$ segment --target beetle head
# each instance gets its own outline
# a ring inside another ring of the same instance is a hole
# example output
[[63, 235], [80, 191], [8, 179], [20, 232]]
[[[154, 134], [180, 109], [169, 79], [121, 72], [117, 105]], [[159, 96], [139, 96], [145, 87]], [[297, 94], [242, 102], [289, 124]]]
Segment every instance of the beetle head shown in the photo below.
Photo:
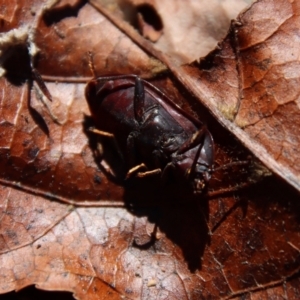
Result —
[[205, 188], [211, 177], [211, 170], [206, 166], [198, 164], [196, 164], [195, 171], [192, 171], [192, 168], [188, 169], [187, 174], [188, 180], [191, 184], [194, 192], [196, 194], [200, 194]]
[[177, 160], [173, 164], [175, 168], [175, 172], [177, 175], [177, 179], [179, 182], [182, 178], [186, 179], [183, 181], [187, 182], [192, 189], [195, 194], [201, 194], [204, 190], [211, 177], [212, 169], [211, 165], [205, 163], [199, 159], [194, 164], [194, 160], [191, 159], [195, 157], [197, 151], [192, 151], [196, 149], [192, 149], [184, 153], [181, 157], [177, 157]]
[[199, 143], [199, 144], [183, 153], [182, 154], [175, 164], [176, 166], [184, 175], [187, 180], [192, 186], [194, 193], [198, 194], [202, 193], [210, 179], [212, 173], [214, 161], [214, 146], [213, 139], [209, 131], [205, 131], [203, 138]]
[[214, 162], [214, 144], [213, 139], [209, 131], [206, 129], [203, 140], [198, 147], [199, 147], [195, 155], [194, 161], [189, 170], [189, 181], [191, 181], [194, 189], [194, 193], [201, 193], [209, 181], [210, 180]]

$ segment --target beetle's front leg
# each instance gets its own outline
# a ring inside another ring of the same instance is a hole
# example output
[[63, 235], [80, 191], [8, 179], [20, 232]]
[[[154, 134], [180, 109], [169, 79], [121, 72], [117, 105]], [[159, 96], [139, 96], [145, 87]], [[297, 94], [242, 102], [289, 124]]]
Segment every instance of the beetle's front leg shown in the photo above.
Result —
[[135, 81], [134, 100], [134, 112], [136, 121], [140, 124], [141, 124], [145, 113], [145, 109], [144, 105], [145, 95], [144, 84], [141, 79], [142, 78], [136, 77]]
[[[192, 135], [178, 150], [177, 154], [181, 154], [193, 148], [198, 147], [193, 159], [193, 162], [191, 166], [187, 171], [188, 177], [190, 179], [194, 178], [194, 177], [199, 156], [204, 157], [204, 160], [212, 163], [208, 165], [212, 165], [213, 159], [213, 153], [214, 155], [213, 147], [212, 138], [206, 127], [207, 126], [202, 126], [199, 130]], [[208, 170], [202, 173], [205, 181], [208, 182], [211, 176], [212, 169], [206, 169]]]

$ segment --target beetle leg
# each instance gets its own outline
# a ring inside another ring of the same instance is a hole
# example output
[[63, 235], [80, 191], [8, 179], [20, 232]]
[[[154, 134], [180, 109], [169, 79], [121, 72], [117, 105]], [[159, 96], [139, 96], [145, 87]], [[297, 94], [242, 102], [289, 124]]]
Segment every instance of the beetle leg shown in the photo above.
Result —
[[143, 163], [138, 165], [137, 165], [129, 170], [127, 173], [126, 178], [127, 179], [133, 176], [141, 169], [147, 170], [147, 168], [145, 164]]
[[112, 138], [116, 138], [113, 136], [115, 135], [108, 132], [102, 131], [95, 128], [89, 128], [88, 131], [92, 132], [98, 135]]
[[[119, 156], [119, 157], [123, 162], [124, 160], [124, 159], [121, 151], [115, 138], [114, 134], [100, 130], [99, 130], [95, 128], [90, 128], [87, 130], [102, 137], [106, 137], [110, 139], [113, 143], [113, 145], [116, 151]], [[97, 150], [101, 158], [103, 157], [103, 149], [101, 145], [100, 146]]]
[[141, 124], [143, 119], [144, 113], [144, 101], [145, 95], [144, 84], [141, 79], [142, 78], [136, 77], [135, 80], [134, 100], [134, 112], [136, 120], [139, 124]]
[[250, 186], [251, 186], [252, 182], [246, 182], [241, 184], [227, 188], [222, 188], [218, 190], [212, 191], [208, 191], [205, 196], [205, 198], [213, 198], [222, 195], [235, 192], [241, 190]]
[[157, 175], [162, 173], [162, 170], [159, 168], [149, 171], [142, 172], [138, 172], [137, 177], [139, 178], [143, 178], [149, 176]]
[[[143, 163], [134, 167], [129, 170], [127, 174], [126, 179], [133, 176], [133, 174], [137, 174], [135, 176], [139, 178], [141, 178], [149, 176], [161, 174], [162, 172], [161, 168], [159, 167], [160, 163], [159, 158], [159, 151], [155, 150], [153, 152], [154, 159], [156, 160], [155, 166], [157, 167], [155, 169], [151, 170], [148, 171], [146, 165]], [[141, 169], [145, 169], [145, 171], [144, 172], [138, 171]], [[129, 137], [132, 137], [132, 135], [129, 135]], [[131, 153], [133, 153], [132, 150]], [[132, 145], [131, 146], [133, 149]]]
[[177, 153], [180, 154], [181, 154], [198, 145], [201, 144], [201, 140], [202, 140], [206, 131], [207, 130], [205, 126], [203, 126], [186, 141], [179, 149]]
[[196, 165], [200, 154], [201, 149], [203, 145], [202, 141], [205, 136], [205, 134], [207, 130], [205, 126], [202, 126], [197, 132], [192, 135], [190, 139], [189, 139], [179, 148], [178, 153], [179, 154], [181, 154], [198, 145], [199, 145], [197, 152], [195, 156], [191, 167], [187, 172], [189, 178], [193, 178], [195, 170]]
[[212, 169], [213, 172], [226, 169], [236, 166], [250, 165], [250, 161], [246, 160], [244, 161], [239, 161], [231, 162], [229, 163], [216, 168]]
[[147, 170], [147, 168], [145, 164], [143, 163], [134, 167], [129, 170], [126, 176], [126, 180], [127, 179], [134, 176], [140, 178], [141, 178], [153, 175], [159, 174], [161, 173], [161, 169], [159, 168], [149, 171], [140, 172], [139, 170], [143, 169]]

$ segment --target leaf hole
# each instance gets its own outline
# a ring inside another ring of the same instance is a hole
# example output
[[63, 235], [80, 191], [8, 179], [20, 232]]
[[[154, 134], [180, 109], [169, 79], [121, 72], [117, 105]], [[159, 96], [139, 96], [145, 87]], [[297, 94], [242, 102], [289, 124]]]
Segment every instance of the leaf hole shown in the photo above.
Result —
[[156, 31], [160, 31], [163, 29], [163, 25], [162, 21], [160, 17], [156, 11], [155, 8], [148, 4], [144, 4], [137, 6], [137, 13], [141, 14], [143, 18], [144, 22], [152, 26]]
[[148, 4], [144, 4], [136, 6], [137, 12], [137, 27], [141, 34], [146, 38], [153, 42], [155, 42], [159, 39], [162, 34], [163, 24], [161, 19], [154, 7], [153, 7]]
[[52, 8], [46, 11], [43, 17], [45, 22], [47, 26], [50, 26], [61, 21], [62, 19], [70, 17], [77, 17], [79, 11], [87, 2], [86, 0], [82, 0], [80, 1], [76, 1], [75, 5], [66, 4], [61, 6], [55, 6]]
[[74, 300], [73, 294], [69, 292], [53, 291], [40, 290], [31, 285], [31, 286], [26, 287], [18, 291], [13, 291], [5, 294], [1, 296], [3, 300], [4, 299], [8, 300], [35, 299], [41, 299], [48, 300], [53, 299], [62, 300], [60, 299], [69, 300]]
[[13, 45], [5, 50], [1, 57], [2, 62], [1, 63], [2, 67], [5, 71], [5, 78], [11, 83], [18, 86], [24, 84], [27, 79], [31, 77], [31, 71], [30, 58], [28, 50], [27, 45], [23, 44], [19, 44], [17, 45]]
[[161, 18], [154, 7], [152, 5], [148, 4], [133, 5], [133, 4], [127, 1], [120, 2], [121, 9], [123, 12], [125, 20], [128, 22], [141, 33], [142, 36], [148, 39], [153, 42], [155, 42], [159, 39], [162, 34], [163, 28], [163, 23]]

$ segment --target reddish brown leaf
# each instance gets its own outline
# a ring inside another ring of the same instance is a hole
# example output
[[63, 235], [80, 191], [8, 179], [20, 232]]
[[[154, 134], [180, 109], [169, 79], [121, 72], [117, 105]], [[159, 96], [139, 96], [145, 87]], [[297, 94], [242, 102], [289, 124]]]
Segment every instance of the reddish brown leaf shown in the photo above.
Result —
[[223, 124], [228, 128], [258, 157], [272, 170], [298, 189], [300, 189], [299, 164], [299, 110], [298, 106], [299, 82], [298, 52], [299, 44], [298, 34], [299, 30], [299, 6], [297, 1], [292, 3], [285, 1], [259, 1], [239, 17], [237, 22], [233, 23], [230, 33], [225, 41], [220, 45], [221, 49], [214, 52], [199, 64], [183, 67], [186, 76], [182, 80], [193, 87], [195, 94], [201, 97]]
[[[96, 7], [99, 6], [100, 10], [107, 9], [107, 12], [119, 18], [121, 17], [126, 21], [133, 25], [144, 36], [143, 30], [138, 22], [141, 14], [144, 20], [147, 16], [149, 20], [146, 25], [155, 28], [161, 28], [154, 31], [160, 36], [155, 41], [155, 47], [171, 57], [173, 64], [177, 60], [181, 63], [188, 63], [205, 55], [213, 49], [222, 38], [226, 35], [231, 19], [235, 18], [242, 9], [246, 7], [248, 1], [239, 0], [223, 1], [182, 1], [178, 0], [168, 1], [144, 0], [130, 0], [120, 1], [113, 5], [106, 1], [91, 1]], [[123, 23], [120, 27], [125, 30], [126, 26]], [[160, 22], [156, 20], [159, 18]]]
[[[245, 13], [240, 19], [244, 24], [238, 31], [237, 37], [239, 42], [241, 83], [243, 97], [234, 121], [238, 126], [243, 127], [246, 133], [259, 144], [263, 146], [277, 163], [286, 169], [281, 171], [285, 177], [291, 176], [290, 181], [296, 181], [293, 185], [299, 187], [300, 177], [300, 164], [299, 157], [300, 131], [299, 94], [300, 78], [299, 59], [300, 7], [297, 1], [291, 4], [284, 1], [266, 3], [265, 8], [255, 5], [252, 10]], [[274, 19], [272, 12], [277, 12]], [[252, 27], [252, 35], [248, 34]], [[270, 13], [266, 15], [265, 10]]]
[[[1, 277], [0, 292], [4, 293], [34, 284], [43, 289], [72, 291], [78, 299], [149, 299], [160, 298], [171, 299], [230, 298], [237, 296], [267, 298], [285, 295], [295, 299], [299, 293], [299, 194], [273, 176], [257, 183], [255, 178], [261, 170], [254, 164], [250, 168], [238, 168], [216, 172], [209, 186], [209, 191], [231, 186], [241, 186], [250, 179], [255, 182], [246, 189], [221, 195], [210, 201], [204, 197], [196, 197], [179, 186], [170, 185], [162, 189], [155, 180], [141, 181], [138, 186], [117, 185], [108, 176], [110, 164], [105, 162], [101, 165], [95, 151], [97, 138], [86, 129], [92, 125], [84, 95], [85, 82], [92, 76], [88, 61], [88, 51], [92, 53], [97, 74], [111, 74], [134, 73], [150, 78], [165, 69], [163, 64], [149, 55], [150, 52], [172, 69], [175, 75], [199, 96], [215, 115], [253, 150], [253, 140], [247, 144], [253, 120], [248, 116], [254, 92], [264, 94], [262, 87], [271, 89], [271, 78], [276, 82], [285, 69], [272, 68], [264, 58], [271, 55], [272, 61], [277, 62], [273, 52], [267, 56], [256, 49], [258, 36], [263, 46], [269, 35], [261, 36], [260, 28], [280, 33], [279, 27], [262, 19], [259, 9], [266, 3], [283, 3], [263, 1], [257, 3], [239, 18], [242, 25], [235, 23], [221, 47], [203, 61], [179, 67], [145, 41], [122, 20], [100, 6], [106, 17], [88, 3], [63, 1], [54, 7], [46, 7], [40, 2], [30, 4], [36, 7], [35, 14], [25, 15], [18, 14], [19, 4], [10, 9], [12, 17], [3, 23], [2, 53], [9, 54], [2, 65], [6, 72], [0, 83], [2, 90], [0, 122], [0, 180], [3, 185], [0, 192], [0, 218], [1, 224], [0, 255]], [[216, 165], [247, 158], [249, 152], [241, 147], [177, 81], [165, 76], [152, 81], [182, 107], [205, 122], [216, 140]], [[30, 65], [31, 61], [41, 73], [53, 98], [51, 104], [44, 96], [36, 82], [32, 82]], [[241, 123], [247, 121], [245, 132], [235, 127], [228, 119]], [[29, 24], [28, 31], [21, 30], [21, 22]], [[266, 119], [279, 118], [276, 110]], [[123, 32], [116, 28], [107, 17], [119, 25]], [[38, 55], [32, 50], [34, 45], [40, 49]], [[283, 93], [273, 88], [272, 95]], [[268, 6], [270, 16], [275, 15]], [[289, 23], [294, 24], [291, 13]], [[287, 27], [281, 34], [291, 31]], [[15, 27], [17, 32], [7, 31]], [[122, 204], [129, 207], [113, 207]], [[255, 77], [258, 68], [260, 77]]]
[[[59, 14], [56, 7], [48, 12], [45, 17], [41, 17], [38, 25], [36, 39], [37, 46], [43, 49], [40, 54], [38, 66], [43, 75], [49, 75], [54, 76], [53, 81], [64, 76], [63, 81], [74, 78], [86, 82], [86, 77], [92, 77], [93, 75], [89, 66], [89, 52], [92, 52], [93, 60], [98, 76], [119, 73], [134, 73], [146, 76], [152, 76], [164, 68], [162, 64], [147, 55], [134, 44], [121, 32], [113, 26], [110, 22], [91, 6], [87, 5], [74, 7], [77, 17], [64, 17], [64, 14], [68, 14], [68, 8]], [[57, 13], [62, 18], [56, 17]]]

